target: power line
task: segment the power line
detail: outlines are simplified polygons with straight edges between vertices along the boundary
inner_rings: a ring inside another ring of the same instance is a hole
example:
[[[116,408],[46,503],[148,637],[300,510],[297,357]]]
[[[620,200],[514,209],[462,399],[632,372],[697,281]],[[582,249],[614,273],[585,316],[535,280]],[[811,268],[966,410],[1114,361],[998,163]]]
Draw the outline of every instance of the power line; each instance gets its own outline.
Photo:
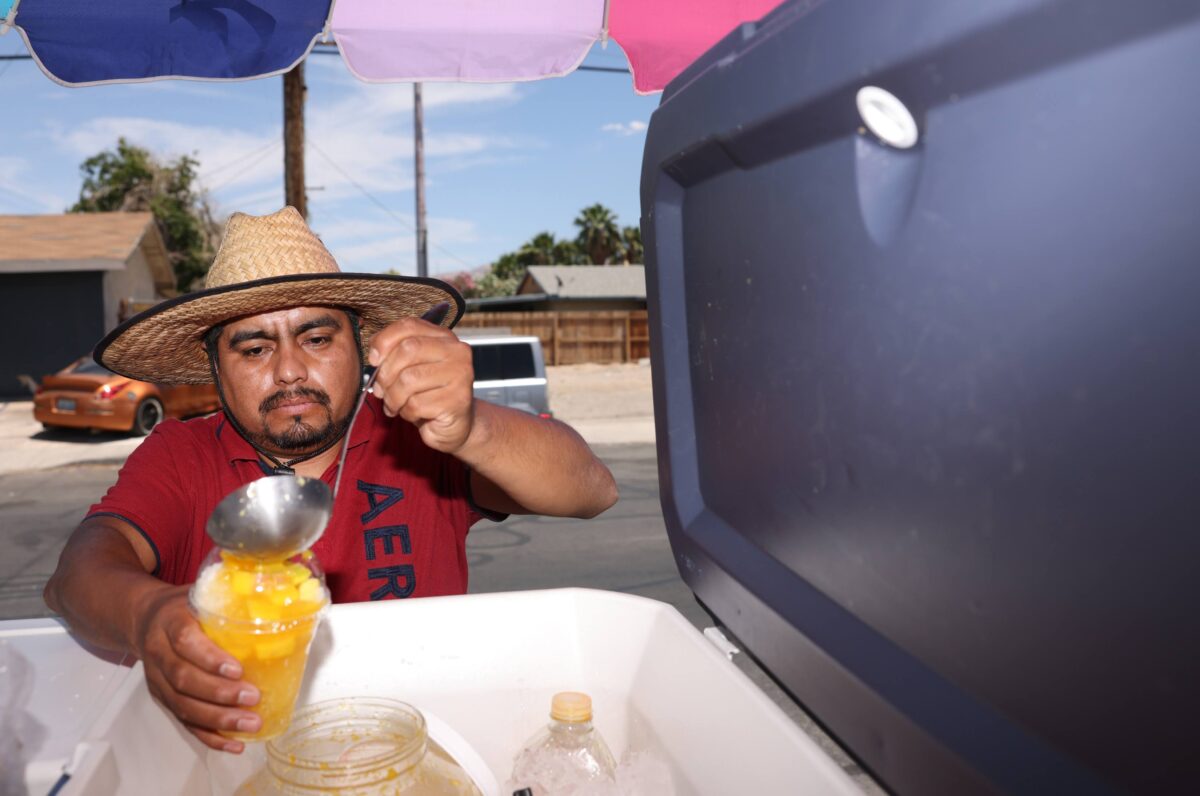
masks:
[[[369,200],[395,221],[416,234],[415,226],[395,213],[355,180],[318,146],[310,139],[307,143],[319,154],[337,171]],[[434,243],[433,247],[469,269],[473,267],[470,263],[459,257],[442,246]]]
[[[249,164],[249,168],[255,166],[265,158],[283,145],[281,141],[276,141],[271,144],[255,158],[253,162]],[[231,177],[214,187],[208,188],[209,191],[214,193],[234,182],[243,176],[244,170],[236,173]],[[226,166],[231,164],[225,164]]]
[[[210,178],[230,167],[241,163],[250,158],[273,149],[279,145],[279,139],[273,139],[263,146],[256,149],[248,153],[244,153],[229,161],[221,165],[208,170],[208,177]],[[259,162],[256,159],[255,163]]]

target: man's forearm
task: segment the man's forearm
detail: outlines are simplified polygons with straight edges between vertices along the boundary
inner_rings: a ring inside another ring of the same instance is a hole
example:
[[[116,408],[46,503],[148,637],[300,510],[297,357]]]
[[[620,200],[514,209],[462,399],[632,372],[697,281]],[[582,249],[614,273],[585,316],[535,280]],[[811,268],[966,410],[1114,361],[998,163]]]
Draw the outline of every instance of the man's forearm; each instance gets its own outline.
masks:
[[[555,516],[593,517],[617,501],[617,488],[610,472],[575,431],[565,424],[477,400],[474,405],[475,417],[470,436],[456,455],[473,469],[485,483],[475,482],[475,500],[482,507],[507,513],[532,513]]]
[[[44,597],[47,605],[64,619],[75,633],[96,646],[121,652],[137,652],[134,645],[141,608],[158,593],[171,587],[146,572],[133,549],[119,531],[98,523],[85,523],[72,536],[60,559],[57,569],[45,588]]]

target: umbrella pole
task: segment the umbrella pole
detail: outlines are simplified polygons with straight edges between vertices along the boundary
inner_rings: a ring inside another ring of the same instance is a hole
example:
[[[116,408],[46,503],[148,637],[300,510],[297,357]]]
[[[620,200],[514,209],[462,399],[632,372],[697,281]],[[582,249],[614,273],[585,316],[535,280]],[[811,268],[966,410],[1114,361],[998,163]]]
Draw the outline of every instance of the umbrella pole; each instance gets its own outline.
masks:
[[[413,83],[414,137],[415,180],[417,267],[417,276],[428,277],[427,252],[427,240],[425,194],[425,171],[424,164],[422,87],[420,83]]]

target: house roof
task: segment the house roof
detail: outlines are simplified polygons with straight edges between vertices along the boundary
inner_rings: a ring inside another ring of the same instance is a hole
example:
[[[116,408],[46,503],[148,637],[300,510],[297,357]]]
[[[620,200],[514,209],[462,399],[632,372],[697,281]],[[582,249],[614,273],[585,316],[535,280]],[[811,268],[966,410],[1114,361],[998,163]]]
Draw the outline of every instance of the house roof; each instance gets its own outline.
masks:
[[[557,298],[646,298],[645,269],[642,265],[615,266],[574,265],[570,266],[530,266],[517,294],[526,293],[540,293]]]
[[[110,212],[106,213],[78,213],[47,215],[0,215],[0,273],[28,273],[74,271],[103,271],[124,269],[128,260],[139,246],[143,247],[156,284],[162,290],[174,289],[174,279],[165,247],[151,212]]]

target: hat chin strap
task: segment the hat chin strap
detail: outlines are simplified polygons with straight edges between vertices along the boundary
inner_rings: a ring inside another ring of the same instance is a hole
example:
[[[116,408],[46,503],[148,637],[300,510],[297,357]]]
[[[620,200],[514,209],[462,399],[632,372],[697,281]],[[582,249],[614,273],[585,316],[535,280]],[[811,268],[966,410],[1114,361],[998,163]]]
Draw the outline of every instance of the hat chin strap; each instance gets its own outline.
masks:
[[[284,462],[254,442],[251,436],[238,420],[231,410],[223,392],[223,387],[215,364],[210,357],[210,368],[226,418],[234,428],[256,451],[273,465],[271,475],[295,475],[295,465],[308,461],[322,454],[341,441],[349,429],[343,429],[342,433],[331,439],[315,450]]]

